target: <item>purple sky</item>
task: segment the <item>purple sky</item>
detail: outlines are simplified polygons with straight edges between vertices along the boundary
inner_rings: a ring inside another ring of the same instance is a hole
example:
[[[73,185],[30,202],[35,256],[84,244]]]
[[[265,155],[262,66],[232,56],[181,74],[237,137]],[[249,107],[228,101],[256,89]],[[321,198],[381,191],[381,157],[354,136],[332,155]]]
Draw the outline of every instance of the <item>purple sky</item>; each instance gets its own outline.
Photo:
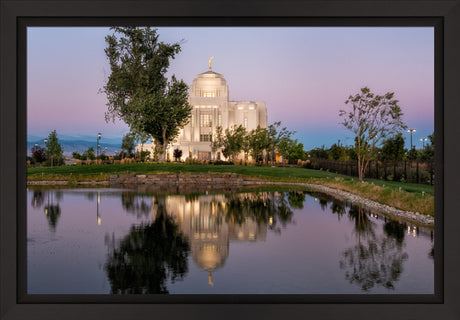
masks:
[[[374,93],[383,94],[391,90],[400,102],[406,124],[417,130],[413,137],[414,145],[421,147],[420,139],[434,132],[434,29],[430,27],[387,27],[383,28],[341,27],[213,28],[194,27],[180,28],[158,28],[160,40],[171,43],[183,40],[182,51],[171,64],[169,75],[174,74],[190,85],[197,74],[207,71],[209,57],[214,56],[212,67],[213,71],[223,74],[227,80],[231,100],[266,101],[269,124],[280,121],[291,130],[307,150],[324,144],[327,148],[339,139],[346,145],[352,145],[353,135],[340,124],[339,110],[346,107],[344,102],[350,94],[354,94],[367,85]],[[29,27],[28,32],[28,135],[47,136],[50,131],[56,129],[59,135],[95,135],[100,131],[104,137],[119,137],[128,132],[128,127],[121,122],[105,123],[106,97],[97,91],[104,86],[110,71],[104,52],[106,35],[112,33],[108,28],[58,27]],[[407,146],[410,142],[410,135],[405,132]]]

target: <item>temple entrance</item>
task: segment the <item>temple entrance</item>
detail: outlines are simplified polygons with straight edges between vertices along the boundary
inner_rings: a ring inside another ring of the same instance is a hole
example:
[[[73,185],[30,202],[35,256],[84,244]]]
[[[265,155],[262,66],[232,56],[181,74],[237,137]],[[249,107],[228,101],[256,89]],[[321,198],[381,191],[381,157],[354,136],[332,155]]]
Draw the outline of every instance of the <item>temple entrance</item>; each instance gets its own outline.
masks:
[[[198,160],[202,161],[211,160],[211,152],[198,152]]]

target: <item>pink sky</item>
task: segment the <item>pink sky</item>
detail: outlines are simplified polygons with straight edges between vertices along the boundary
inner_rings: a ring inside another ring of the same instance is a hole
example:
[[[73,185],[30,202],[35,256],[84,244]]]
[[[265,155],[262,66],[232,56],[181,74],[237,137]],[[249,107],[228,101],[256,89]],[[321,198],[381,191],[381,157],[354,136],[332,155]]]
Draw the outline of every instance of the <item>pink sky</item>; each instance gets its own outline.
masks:
[[[171,64],[169,75],[174,74],[190,85],[196,75],[207,70],[209,57],[214,56],[213,70],[224,75],[228,83],[231,100],[266,101],[269,124],[279,120],[292,131],[297,131],[296,137],[309,149],[323,145],[329,146],[339,139],[346,145],[352,144],[353,136],[340,125],[339,110],[346,107],[344,102],[350,94],[357,93],[361,87],[367,86],[378,95],[392,90],[400,103],[406,124],[418,130],[414,135],[414,143],[434,132],[434,29],[429,27],[388,27],[382,28],[340,27],[220,28],[203,28],[199,27],[177,28],[159,28],[160,40],[167,42],[176,42],[184,39],[181,52]],[[28,135],[45,136],[55,128],[59,134],[74,135],[95,135],[100,131],[107,137],[119,137],[128,132],[128,128],[121,122],[107,124],[104,119],[106,96],[97,92],[103,86],[110,71],[104,52],[105,44],[104,37],[111,32],[108,28],[58,27],[49,28],[36,27],[28,29]],[[407,144],[410,136],[406,132]]]

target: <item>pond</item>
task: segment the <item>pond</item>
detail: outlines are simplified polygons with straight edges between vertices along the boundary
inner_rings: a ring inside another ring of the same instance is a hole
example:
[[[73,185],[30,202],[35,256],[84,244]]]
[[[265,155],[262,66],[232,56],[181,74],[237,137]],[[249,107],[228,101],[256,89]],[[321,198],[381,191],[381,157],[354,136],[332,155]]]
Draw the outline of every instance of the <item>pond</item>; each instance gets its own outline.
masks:
[[[165,193],[108,188],[54,188],[34,187],[27,190],[27,294],[149,294],[153,293],[192,294],[434,294],[434,269],[433,230],[398,221],[348,204],[327,195],[299,189],[250,189],[233,192]]]

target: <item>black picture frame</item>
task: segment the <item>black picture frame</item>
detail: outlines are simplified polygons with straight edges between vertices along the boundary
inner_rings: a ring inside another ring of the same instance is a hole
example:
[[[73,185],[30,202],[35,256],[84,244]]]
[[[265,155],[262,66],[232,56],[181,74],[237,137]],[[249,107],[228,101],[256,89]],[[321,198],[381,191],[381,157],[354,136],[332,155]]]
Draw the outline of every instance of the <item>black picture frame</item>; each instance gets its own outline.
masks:
[[[455,161],[458,155],[455,139],[460,129],[456,124],[460,112],[456,105],[459,93],[458,87],[460,47],[460,1],[286,1],[177,1],[67,1],[5,1],[1,0],[1,31],[0,144],[0,232],[0,319],[53,319],[132,318],[136,317],[193,318],[293,318],[358,319],[362,318],[387,319],[391,317],[398,319],[460,319],[459,278],[456,273],[459,269],[459,219],[455,211],[456,183],[460,176]],[[130,300],[115,296],[102,300],[96,296],[63,295],[59,298],[43,295],[32,301],[23,295],[24,258],[25,236],[25,206],[21,191],[25,184],[26,103],[26,87],[23,75],[26,70],[24,50],[24,25],[106,25],[112,21],[123,21],[123,24],[152,23],[166,25],[265,25],[304,24],[308,21],[315,25],[397,25],[436,24],[435,48],[437,56],[435,78],[436,196],[435,238],[436,266],[435,274],[437,283],[435,295],[429,297],[396,295],[382,296],[323,295],[307,299],[296,296],[253,296],[250,300],[243,296],[192,296],[175,298],[161,297],[153,301],[147,297],[135,297]]]

